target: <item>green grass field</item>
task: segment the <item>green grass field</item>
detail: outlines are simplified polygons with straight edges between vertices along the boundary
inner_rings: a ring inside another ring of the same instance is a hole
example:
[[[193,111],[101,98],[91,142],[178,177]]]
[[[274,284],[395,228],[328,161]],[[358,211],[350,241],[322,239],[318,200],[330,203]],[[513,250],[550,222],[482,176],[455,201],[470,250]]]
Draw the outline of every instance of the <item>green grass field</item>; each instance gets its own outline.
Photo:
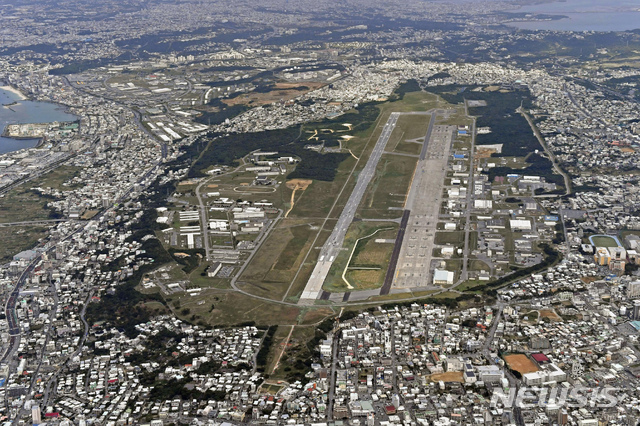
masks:
[[[14,255],[24,250],[32,249],[37,244],[39,239],[47,236],[47,228],[43,227],[23,226],[12,226],[10,227],[0,227],[0,264],[11,261]]]
[[[280,301],[285,295],[314,239],[320,231],[321,220],[283,219],[269,236],[242,275],[238,283],[242,289],[250,293]],[[330,221],[325,229],[329,229],[336,222]]]
[[[483,270],[487,272],[490,272],[490,268],[485,262],[475,259],[477,260],[469,260],[469,262],[468,269],[472,271],[481,271]]]
[[[452,244],[457,246],[464,243],[464,231],[456,231],[446,232],[436,232],[435,237],[435,244],[441,245],[448,244]]]
[[[593,236],[591,239],[596,247],[618,247],[618,245],[614,238],[612,238],[608,236]]]
[[[398,119],[395,127],[387,143],[386,150],[390,152],[397,150],[398,144],[417,139],[424,140],[430,119],[430,115],[401,115]],[[413,145],[421,146],[421,144],[413,142]]]
[[[201,321],[207,324],[221,326],[228,326],[250,321],[255,321],[256,325],[295,324],[301,309],[295,306],[277,304],[263,301],[235,292],[215,290],[210,290],[193,297],[185,295],[179,296],[180,308],[176,312],[189,321],[194,316],[193,322]],[[185,308],[189,309],[189,313],[185,315],[180,312]],[[206,303],[200,304],[201,300]]]
[[[403,153],[413,155],[419,155],[421,151],[423,146],[421,143],[411,142],[403,142],[398,143],[393,151],[397,153]]]
[[[417,162],[417,158],[387,154],[384,154],[381,158],[376,169],[376,172],[367,189],[357,212],[357,216],[364,218],[379,219],[395,219],[401,216],[401,211],[395,209],[403,209]],[[390,207],[394,209],[390,211]]]
[[[342,274],[353,251],[353,256],[349,264],[349,268],[375,268],[373,269],[348,269],[346,276],[348,281],[354,288],[359,290],[377,288],[382,286],[393,247],[391,243],[376,243],[375,239],[395,239],[397,233],[398,225],[392,222],[387,223],[375,222],[355,222],[348,228],[343,247],[347,250],[342,250],[335,260],[324,284],[324,289],[333,292],[348,291],[347,285],[342,278]],[[359,241],[355,251],[353,250],[357,239],[367,237]],[[376,235],[366,237],[377,231]]]
[[[284,248],[276,263],[273,268],[274,269],[280,271],[286,271],[292,269],[297,262],[299,257],[312,234],[310,226],[306,224],[301,225],[289,228],[292,237]]]
[[[191,283],[192,288],[206,288],[229,289],[231,288],[230,279],[215,278],[211,278],[205,275],[202,275],[206,269],[210,265],[206,262],[202,262],[202,264],[196,268],[193,272],[190,273],[188,277]]]
[[[71,179],[79,174],[80,168],[71,166],[62,165],[54,170],[27,185],[32,187],[39,186],[45,188],[49,187],[60,190],[67,190],[79,187],[79,184],[73,184],[66,186],[62,184]]]
[[[4,197],[0,198],[0,223],[6,223],[39,220],[49,218],[49,211],[45,206],[48,201],[30,188],[51,188],[61,190],[70,190],[72,186],[63,187],[63,183],[74,176],[78,173],[78,168],[69,166],[61,166],[53,171],[32,181],[28,182],[9,191]]]

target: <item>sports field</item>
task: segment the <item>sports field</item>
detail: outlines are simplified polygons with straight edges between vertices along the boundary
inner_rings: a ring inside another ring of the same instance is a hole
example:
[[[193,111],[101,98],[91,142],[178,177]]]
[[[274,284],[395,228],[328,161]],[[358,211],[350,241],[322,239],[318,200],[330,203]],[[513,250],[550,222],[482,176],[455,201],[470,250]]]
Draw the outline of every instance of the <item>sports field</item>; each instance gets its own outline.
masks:
[[[597,247],[616,247],[620,246],[620,245],[615,237],[604,235],[594,235],[589,238],[590,242]]]
[[[431,375],[429,379],[434,382],[440,382],[438,381],[449,382],[456,382],[463,383],[464,381],[462,372],[447,372],[441,373]]]
[[[508,366],[512,370],[517,371],[521,374],[524,374],[538,371],[539,370],[535,363],[524,354],[514,354],[505,356],[504,355],[504,359]]]

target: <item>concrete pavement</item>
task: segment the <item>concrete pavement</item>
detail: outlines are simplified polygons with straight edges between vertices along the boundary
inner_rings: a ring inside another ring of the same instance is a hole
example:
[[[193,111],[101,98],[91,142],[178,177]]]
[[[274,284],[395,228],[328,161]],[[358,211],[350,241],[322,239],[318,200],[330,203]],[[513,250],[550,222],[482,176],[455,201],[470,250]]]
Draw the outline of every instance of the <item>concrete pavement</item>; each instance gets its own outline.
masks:
[[[344,208],[332,233],[320,252],[319,259],[300,298],[300,303],[307,303],[320,297],[323,284],[334,262],[343,246],[345,236],[349,226],[353,220],[357,209],[371,180],[375,174],[375,170],[398,120],[400,113],[393,112],[390,116],[365,166],[358,176],[356,184],[345,207]]]
[[[434,246],[443,188],[451,145],[456,127],[448,125],[435,125],[437,110],[432,116],[408,196],[405,208],[411,212],[403,240],[392,288],[411,288],[429,285],[432,281],[431,272],[431,263]]]

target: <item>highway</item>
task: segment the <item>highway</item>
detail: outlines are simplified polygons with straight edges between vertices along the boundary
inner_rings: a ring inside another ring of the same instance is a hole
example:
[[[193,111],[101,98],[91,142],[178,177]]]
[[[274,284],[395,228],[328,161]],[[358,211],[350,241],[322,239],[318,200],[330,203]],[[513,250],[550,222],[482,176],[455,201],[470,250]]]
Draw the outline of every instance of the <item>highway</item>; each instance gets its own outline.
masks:
[[[470,248],[471,216],[471,211],[474,204],[475,196],[473,188],[474,188],[475,172],[474,164],[475,156],[476,119],[474,117],[473,120],[471,134],[471,146],[469,151],[470,159],[470,171],[468,189],[466,199],[466,208],[464,233],[465,231],[463,254],[462,270],[457,285],[468,279],[468,274],[469,254],[472,249],[475,251],[476,247]],[[466,99],[465,101],[465,110],[468,109]]]
[[[0,223],[0,227],[22,226],[47,225],[51,225],[60,222],[69,222],[72,220],[66,219],[47,219],[31,221],[14,222],[4,223]]]
[[[300,298],[301,302],[317,299],[320,295],[323,284],[335,259],[338,255],[343,245],[345,236],[349,226],[353,220],[358,207],[370,182],[375,174],[376,168],[401,113],[393,112],[390,116],[382,131],[374,148],[365,166],[358,175],[356,184],[328,240],[325,242],[311,276]]]
[[[534,134],[540,144],[551,162],[556,173],[562,176],[564,180],[565,190],[565,195],[569,195],[572,191],[572,187],[571,180],[567,173],[559,166],[556,158],[554,153],[549,149],[544,138],[540,132],[537,126],[527,112],[521,107],[516,110],[526,119]]]
[[[11,183],[1,188],[0,189],[0,195],[8,193],[12,189],[18,186],[38,178],[52,171],[66,162],[77,155],[76,153],[72,153],[39,170],[33,173],[28,176]]]
[[[5,313],[9,328],[9,332],[10,336],[15,336],[20,335],[20,330],[15,312],[15,305],[20,292],[21,287],[33,271],[40,260],[42,255],[40,253],[22,273],[16,285],[10,295],[5,306]],[[6,353],[1,360],[5,361]]]

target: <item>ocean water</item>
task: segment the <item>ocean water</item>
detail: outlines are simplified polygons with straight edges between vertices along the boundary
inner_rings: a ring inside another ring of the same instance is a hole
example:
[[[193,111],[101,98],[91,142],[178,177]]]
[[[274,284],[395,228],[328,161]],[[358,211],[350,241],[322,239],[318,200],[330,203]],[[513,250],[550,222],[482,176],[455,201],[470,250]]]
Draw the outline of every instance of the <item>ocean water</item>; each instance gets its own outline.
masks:
[[[640,0],[634,0],[567,0],[521,7],[517,12],[559,15],[567,16],[567,18],[553,21],[528,21],[509,23],[508,24],[522,29],[535,30],[580,31],[626,31],[640,28]]]
[[[63,107],[53,103],[33,101],[21,101],[18,96],[13,93],[0,89],[0,134],[8,124],[43,123],[57,121],[72,121],[77,120],[77,117],[71,114],[65,113]],[[0,137],[0,154],[36,146],[38,142],[38,139],[19,140],[8,138]],[[8,105],[16,101],[17,104],[8,106]]]

